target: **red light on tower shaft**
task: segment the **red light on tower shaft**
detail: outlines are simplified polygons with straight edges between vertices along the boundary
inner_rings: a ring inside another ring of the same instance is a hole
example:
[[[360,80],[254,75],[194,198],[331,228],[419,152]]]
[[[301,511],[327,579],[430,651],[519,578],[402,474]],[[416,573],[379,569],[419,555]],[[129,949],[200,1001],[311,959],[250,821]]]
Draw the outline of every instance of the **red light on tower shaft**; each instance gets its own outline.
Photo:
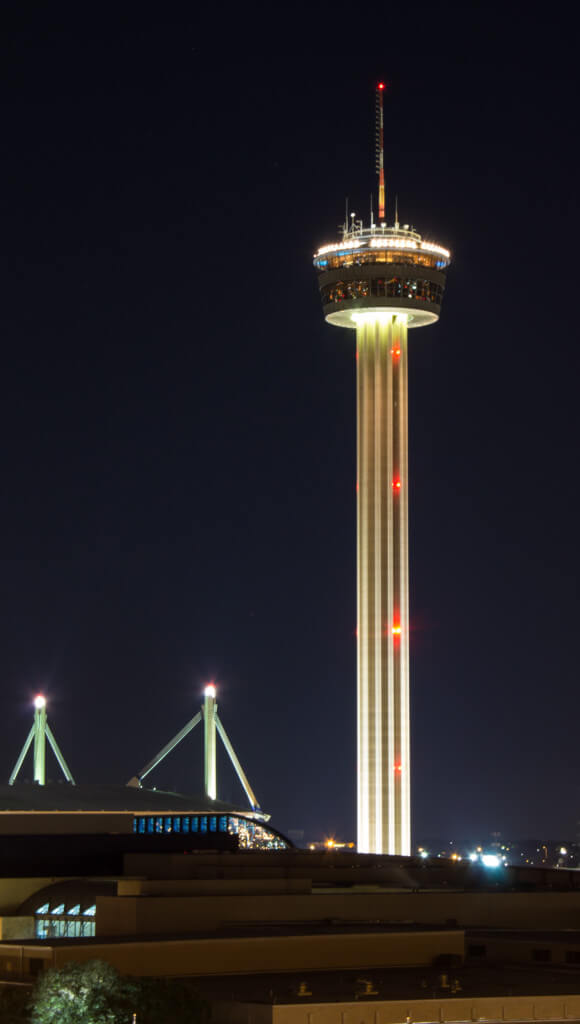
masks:
[[[401,626],[401,625],[397,623],[392,626],[392,634],[395,635],[400,635],[402,631]]]
[[[392,483],[392,487],[395,492],[400,491],[401,487],[401,482],[400,478],[396,477],[397,478],[394,478]]]

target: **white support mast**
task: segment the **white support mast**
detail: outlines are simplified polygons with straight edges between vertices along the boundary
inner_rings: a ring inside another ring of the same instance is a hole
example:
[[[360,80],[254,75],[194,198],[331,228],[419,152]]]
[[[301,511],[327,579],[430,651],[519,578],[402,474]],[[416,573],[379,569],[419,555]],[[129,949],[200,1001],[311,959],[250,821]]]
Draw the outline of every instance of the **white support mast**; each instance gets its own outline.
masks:
[[[260,811],[260,806],[245,774],[231,742],[217,713],[216,688],[215,683],[208,683],[204,689],[204,702],[199,712],[141,769],[139,773],[128,782],[128,786],[140,786],[147,775],[203,720],[204,730],[204,788],[206,797],[211,800],[217,800],[217,733],[219,735],[249,802],[253,810]],[[30,736],[27,743],[31,740]]]
[[[37,695],[34,701],[35,712],[33,724],[21,751],[9,780],[10,785],[14,784],[30,747],[34,741],[33,752],[34,782],[44,786],[46,782],[46,744],[47,738],[51,747],[66,780],[74,785],[74,780],[62,753],[47,721],[46,700],[43,695]]]
[[[210,799],[215,800],[217,796],[217,769],[216,746],[216,728],[217,710],[215,685],[210,683],[205,687],[204,694],[203,716],[204,724],[204,777],[205,793]]]
[[[193,729],[202,720],[202,711],[199,711],[161,750],[157,755],[153,758],[140,770],[138,774],[131,779],[127,785],[139,787],[143,780]]]
[[[216,712],[215,720],[219,734],[236,772],[248,799],[251,805],[255,809],[259,809],[259,805],[256,797],[249,783],[221,721]]]

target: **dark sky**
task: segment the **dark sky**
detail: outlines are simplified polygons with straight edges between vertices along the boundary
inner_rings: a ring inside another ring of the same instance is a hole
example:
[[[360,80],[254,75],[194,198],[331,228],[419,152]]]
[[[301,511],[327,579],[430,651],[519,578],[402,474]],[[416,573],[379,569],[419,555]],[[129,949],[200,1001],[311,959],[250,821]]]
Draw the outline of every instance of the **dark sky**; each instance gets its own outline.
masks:
[[[415,836],[575,836],[578,817],[579,409],[577,324],[578,88],[570,24],[533,5],[173,5],[136,16],[58,15],[59,4],[35,18],[8,13],[1,52],[2,249],[0,730],[1,772],[7,778],[31,722],[31,698],[41,688],[49,698],[49,718],[77,781],[125,782],[198,710],[204,680],[217,679],[222,717],[261,802],[280,829],[354,837],[355,677],[355,408],[353,336],[323,323],[311,257],[316,247],[335,238],[345,198],[366,218],[374,176],[374,84],[386,78],[387,188],[399,195],[401,218],[454,252],[441,322],[410,337],[413,808]],[[150,782],[191,792],[201,786],[200,735],[165,762]],[[241,799],[231,772],[223,765],[221,797]]]

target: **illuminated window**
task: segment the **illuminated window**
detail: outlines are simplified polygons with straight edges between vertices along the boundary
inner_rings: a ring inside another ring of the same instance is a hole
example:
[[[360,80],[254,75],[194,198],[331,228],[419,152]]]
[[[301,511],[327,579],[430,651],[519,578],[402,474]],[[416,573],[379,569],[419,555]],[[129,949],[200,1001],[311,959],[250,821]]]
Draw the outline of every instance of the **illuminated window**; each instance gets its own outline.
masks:
[[[228,832],[232,835],[238,836],[239,849],[287,849],[287,843],[278,835],[260,824],[247,819],[230,816],[228,820]]]
[[[397,264],[403,266],[424,266],[439,269],[447,267],[447,261],[439,256],[422,251],[398,249],[393,250],[374,248],[370,251],[355,250],[351,252],[344,252],[322,257],[314,261],[315,265],[323,272],[332,269],[369,264]]]
[[[396,276],[389,278],[374,278],[368,281],[337,282],[333,284],[324,286],[321,290],[321,297],[323,305],[355,299],[371,295],[379,297],[392,298],[406,298],[415,301],[427,301],[437,305],[441,304],[443,290],[441,286],[432,282],[422,279],[407,278],[403,280]]]

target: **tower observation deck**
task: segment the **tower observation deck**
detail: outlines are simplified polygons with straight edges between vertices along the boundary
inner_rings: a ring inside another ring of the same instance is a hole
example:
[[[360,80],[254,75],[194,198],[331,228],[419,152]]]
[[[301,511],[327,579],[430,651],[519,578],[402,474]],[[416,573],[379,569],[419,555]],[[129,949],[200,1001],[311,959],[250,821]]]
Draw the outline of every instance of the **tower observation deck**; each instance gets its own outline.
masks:
[[[423,237],[408,225],[388,225],[384,218],[384,180],[382,176],[382,83],[377,90],[379,138],[379,224],[372,219],[368,229],[352,215],[344,224],[340,241],[321,246],[314,256],[325,320],[333,325],[356,330],[357,388],[357,845],[359,851],[409,855],[411,851],[410,808],[409,647],[408,462],[408,329],[430,325],[439,319],[450,252]]]

